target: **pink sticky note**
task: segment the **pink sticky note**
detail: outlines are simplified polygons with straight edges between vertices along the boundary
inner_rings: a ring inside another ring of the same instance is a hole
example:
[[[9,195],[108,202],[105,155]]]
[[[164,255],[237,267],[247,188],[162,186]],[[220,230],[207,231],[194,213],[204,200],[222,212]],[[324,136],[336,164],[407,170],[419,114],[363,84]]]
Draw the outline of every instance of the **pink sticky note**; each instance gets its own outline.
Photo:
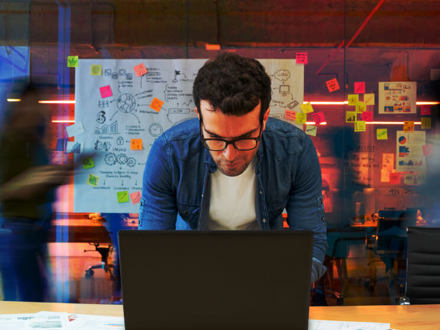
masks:
[[[312,118],[316,125],[322,122],[325,122],[325,116],[323,112],[312,113]]]
[[[422,147],[424,155],[424,156],[428,156],[432,155],[433,151],[433,146],[428,144],[429,145],[423,145]]]
[[[110,85],[108,85],[106,86],[100,87],[100,89],[101,97],[104,98],[111,97],[113,95],[112,92]]]
[[[431,115],[431,105],[421,105],[421,114],[422,116],[426,116]]]
[[[139,191],[137,191],[132,193],[131,192],[130,196],[132,203],[135,204],[139,203],[141,198],[141,192]]]
[[[145,75],[148,71],[144,64],[145,63],[141,63],[139,64],[135,66],[134,65],[134,70],[137,77]]]
[[[328,87],[329,92],[333,92],[339,90],[340,88],[340,87],[336,78],[333,78],[333,79],[326,81],[327,89]]]
[[[306,52],[297,52],[296,55],[296,63],[301,64],[307,64],[308,62],[308,53]]]
[[[365,93],[365,82],[355,82],[354,85],[354,93],[360,94]]]
[[[394,172],[396,173],[390,173],[390,184],[400,184],[401,182],[401,174],[398,172]]]
[[[366,112],[362,112],[362,119],[363,121],[367,121],[369,122],[373,120],[373,112],[369,111],[364,111]]]

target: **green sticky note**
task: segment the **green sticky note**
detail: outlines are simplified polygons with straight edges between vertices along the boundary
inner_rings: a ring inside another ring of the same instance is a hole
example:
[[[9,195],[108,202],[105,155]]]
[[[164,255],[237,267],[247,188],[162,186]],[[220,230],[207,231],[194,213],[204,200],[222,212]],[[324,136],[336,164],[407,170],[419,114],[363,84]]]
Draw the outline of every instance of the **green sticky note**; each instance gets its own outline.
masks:
[[[129,201],[129,196],[128,191],[121,191],[117,192],[117,197],[118,203],[128,203]]]
[[[97,64],[94,64],[90,66],[90,74],[96,76],[101,76],[102,74],[102,66]]]
[[[354,124],[354,131],[357,132],[361,132],[366,131],[366,122],[364,121],[356,121]]]
[[[306,125],[305,133],[312,136],[316,136],[317,134],[317,126],[310,125]]]
[[[92,174],[89,174],[87,181],[87,185],[88,184],[92,186],[96,186],[95,187],[98,185],[99,177],[96,176]]]
[[[359,101],[359,95],[357,94],[349,94],[348,97],[348,105],[356,105]]]
[[[89,157],[90,158],[84,158],[82,161],[82,167],[83,169],[87,169],[94,168],[95,166],[95,164],[93,158]]]
[[[67,67],[78,67],[78,56],[68,56],[67,59]]]
[[[376,136],[377,140],[388,140],[387,132],[387,128],[378,128],[376,131]]]
[[[304,124],[306,122],[307,116],[306,114],[301,112],[297,112],[296,117],[296,122],[299,124]]]

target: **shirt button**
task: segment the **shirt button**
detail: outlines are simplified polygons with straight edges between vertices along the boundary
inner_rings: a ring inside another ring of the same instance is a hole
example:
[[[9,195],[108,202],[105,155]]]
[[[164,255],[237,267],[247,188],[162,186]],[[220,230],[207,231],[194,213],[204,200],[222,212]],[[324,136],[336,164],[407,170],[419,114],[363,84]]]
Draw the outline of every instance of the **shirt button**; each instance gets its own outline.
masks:
[[[265,219],[264,217],[262,220],[263,223],[266,223],[267,221],[266,217]]]
[[[260,190],[259,192],[260,196],[262,194],[262,190]]]

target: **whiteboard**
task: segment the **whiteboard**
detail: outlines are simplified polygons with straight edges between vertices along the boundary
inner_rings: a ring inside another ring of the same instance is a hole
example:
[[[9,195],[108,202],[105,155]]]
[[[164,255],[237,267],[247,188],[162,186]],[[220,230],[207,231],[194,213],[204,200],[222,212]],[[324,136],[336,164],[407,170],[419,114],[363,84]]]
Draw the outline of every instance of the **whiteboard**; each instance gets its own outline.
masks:
[[[142,175],[149,151],[154,140],[167,129],[185,120],[196,117],[192,95],[193,82],[200,67],[205,63],[206,59],[80,59],[75,72],[75,126],[81,128],[72,131],[80,132],[73,137],[79,153],[94,153],[92,163],[75,170],[74,177],[74,212],[138,213],[139,207],[138,199],[142,188]],[[300,111],[299,104],[303,104],[304,86],[304,64],[297,64],[293,59],[262,59],[261,62],[272,81],[271,117],[283,119],[286,108]],[[143,62],[148,71],[145,75],[137,76],[133,68]],[[142,150],[133,150],[131,145],[140,139],[142,140]],[[164,103],[160,109],[151,105],[154,98]],[[111,97],[101,93],[101,88],[107,93],[110,87]],[[75,158],[79,159],[80,155],[75,153]]]

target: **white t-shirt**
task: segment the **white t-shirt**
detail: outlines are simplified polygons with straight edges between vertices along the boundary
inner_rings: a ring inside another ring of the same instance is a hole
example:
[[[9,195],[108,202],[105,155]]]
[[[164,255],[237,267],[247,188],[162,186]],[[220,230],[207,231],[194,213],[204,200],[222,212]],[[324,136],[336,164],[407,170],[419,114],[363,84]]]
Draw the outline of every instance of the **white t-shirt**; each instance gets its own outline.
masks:
[[[213,230],[257,230],[259,227],[256,218],[255,204],[256,182],[254,163],[252,162],[242,174],[234,177],[226,176],[219,170],[211,174],[211,180],[210,203],[208,229]]]

